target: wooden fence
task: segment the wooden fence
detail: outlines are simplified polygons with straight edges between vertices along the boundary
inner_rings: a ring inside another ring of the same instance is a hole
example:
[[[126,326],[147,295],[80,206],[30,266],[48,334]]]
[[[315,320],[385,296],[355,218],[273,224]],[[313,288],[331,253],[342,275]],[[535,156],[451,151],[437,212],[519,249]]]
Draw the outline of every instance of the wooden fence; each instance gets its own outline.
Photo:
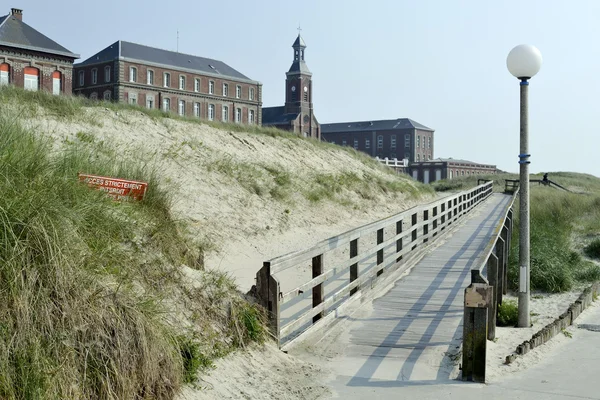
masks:
[[[307,249],[294,252],[266,261],[256,277],[258,299],[268,312],[271,330],[280,347],[319,322],[326,314],[336,309],[354,296],[369,280],[373,283],[375,279],[384,273],[392,272],[427,245],[444,230],[459,220],[493,193],[493,182],[487,182],[472,189],[416,207],[325,240]],[[309,273],[302,282],[286,288],[285,292],[281,290],[282,286],[289,286],[285,279],[285,273],[300,271],[308,266]],[[281,309],[291,302],[304,303],[306,307],[282,320]],[[334,280],[343,282],[332,290],[326,290]],[[365,266],[369,260],[374,260],[370,267]],[[347,259],[339,257],[341,252]]]
[[[507,294],[508,284],[508,260],[510,252],[513,227],[513,209],[515,200],[520,192],[517,186],[495,229],[495,230],[479,260],[478,268],[471,271],[471,284],[465,291],[465,303],[463,324],[462,379],[479,382],[485,382],[486,356],[487,340],[494,340],[498,306],[503,303],[503,295]]]

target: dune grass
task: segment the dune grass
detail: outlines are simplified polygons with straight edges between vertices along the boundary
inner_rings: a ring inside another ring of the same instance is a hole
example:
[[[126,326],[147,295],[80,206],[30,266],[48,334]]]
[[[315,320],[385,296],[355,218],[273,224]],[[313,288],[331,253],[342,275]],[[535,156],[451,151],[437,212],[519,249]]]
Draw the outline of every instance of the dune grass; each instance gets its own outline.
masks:
[[[78,135],[79,142],[72,144],[59,154],[51,150],[51,143],[21,127],[16,116],[2,112],[0,119],[0,293],[0,399],[172,399],[183,382],[192,382],[200,369],[210,366],[213,359],[249,342],[263,340],[266,335],[262,311],[239,296],[229,277],[205,271],[202,288],[192,289],[183,285],[177,267],[183,264],[195,268],[201,268],[201,249],[183,236],[183,228],[171,216],[169,195],[161,189],[151,165],[134,165],[117,159],[111,151],[97,152],[88,147],[85,135]],[[76,178],[79,171],[148,181],[149,188],[144,201],[118,203],[79,183]],[[179,301],[188,303],[195,326],[183,328],[174,323],[168,304]],[[68,114],[74,100],[66,98],[49,107],[59,113]]]
[[[530,204],[531,226],[531,289],[547,292],[561,292],[570,290],[579,282],[588,282],[600,279],[600,266],[584,259],[579,250],[573,247],[573,237],[584,235],[597,230],[600,225],[600,197],[597,193],[589,195],[570,193],[547,187],[532,187]],[[516,204],[512,248],[509,270],[509,280],[513,288],[518,287],[518,270],[519,238],[518,221],[519,217],[518,204]],[[573,175],[571,184],[581,185]],[[590,182],[589,187],[597,187],[597,182]]]

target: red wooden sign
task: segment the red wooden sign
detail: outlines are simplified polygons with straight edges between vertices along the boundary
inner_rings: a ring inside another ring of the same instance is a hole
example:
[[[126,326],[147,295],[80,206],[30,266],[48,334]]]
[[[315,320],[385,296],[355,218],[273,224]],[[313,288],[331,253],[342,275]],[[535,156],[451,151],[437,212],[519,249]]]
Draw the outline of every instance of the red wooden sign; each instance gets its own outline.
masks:
[[[135,181],[116,178],[92,175],[80,173],[78,174],[79,180],[91,187],[94,187],[101,191],[106,192],[108,196],[120,201],[142,200],[149,185],[145,182]]]

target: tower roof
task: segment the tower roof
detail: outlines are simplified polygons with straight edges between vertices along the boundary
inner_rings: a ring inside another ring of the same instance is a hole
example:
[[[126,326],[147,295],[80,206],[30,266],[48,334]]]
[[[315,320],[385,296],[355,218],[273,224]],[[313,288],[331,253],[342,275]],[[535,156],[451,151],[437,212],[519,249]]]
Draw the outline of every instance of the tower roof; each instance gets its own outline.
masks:
[[[303,39],[300,34],[299,34],[292,47],[307,47]]]

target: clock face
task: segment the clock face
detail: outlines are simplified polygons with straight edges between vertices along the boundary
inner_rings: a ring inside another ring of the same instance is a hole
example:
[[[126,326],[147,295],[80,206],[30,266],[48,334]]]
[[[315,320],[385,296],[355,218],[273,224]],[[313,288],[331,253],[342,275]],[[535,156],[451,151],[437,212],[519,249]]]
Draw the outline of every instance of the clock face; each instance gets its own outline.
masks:
[[[304,92],[307,92],[308,90],[307,86],[304,86]]]
[[[297,87],[293,86],[291,88],[292,92],[295,92],[296,88]]]

